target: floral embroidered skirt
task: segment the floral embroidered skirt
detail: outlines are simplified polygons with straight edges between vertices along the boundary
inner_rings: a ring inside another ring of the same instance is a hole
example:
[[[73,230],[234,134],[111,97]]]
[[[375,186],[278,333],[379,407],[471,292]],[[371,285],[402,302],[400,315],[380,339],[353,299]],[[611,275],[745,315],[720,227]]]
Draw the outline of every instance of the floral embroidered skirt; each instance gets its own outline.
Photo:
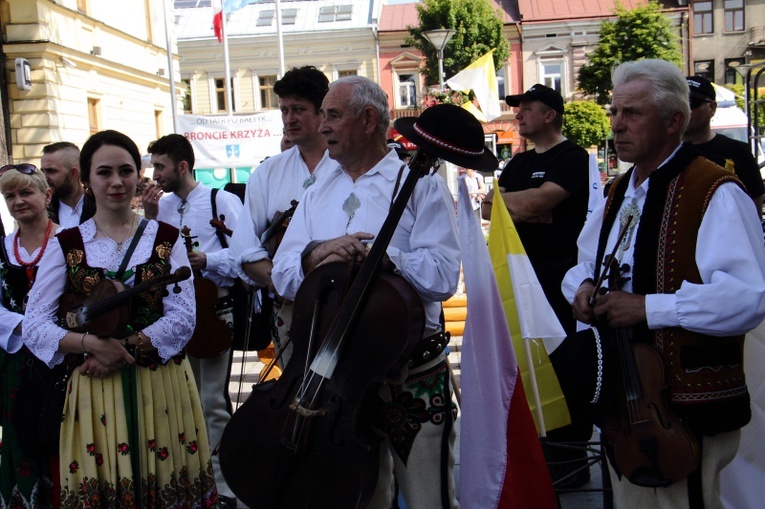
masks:
[[[128,367],[136,376],[135,406],[137,410],[138,434],[137,446],[131,445],[126,408],[133,409],[128,392],[123,392],[123,373],[116,373],[107,378],[81,377],[76,369],[70,381],[61,431],[60,458],[62,508],[122,508],[135,507],[136,487],[133,482],[133,462],[138,454],[143,507],[152,509],[213,507],[218,503],[203,412],[188,359],[174,358],[165,365],[146,367]]]
[[[0,508],[28,508],[41,509],[53,507],[53,485],[49,475],[49,458],[30,456],[21,449],[15,427],[12,421],[18,387],[21,382],[21,368],[28,355],[33,355],[25,349],[13,354],[0,350],[0,365],[2,369],[0,383],[2,390],[0,394],[0,425],[2,429],[2,443],[0,443]]]

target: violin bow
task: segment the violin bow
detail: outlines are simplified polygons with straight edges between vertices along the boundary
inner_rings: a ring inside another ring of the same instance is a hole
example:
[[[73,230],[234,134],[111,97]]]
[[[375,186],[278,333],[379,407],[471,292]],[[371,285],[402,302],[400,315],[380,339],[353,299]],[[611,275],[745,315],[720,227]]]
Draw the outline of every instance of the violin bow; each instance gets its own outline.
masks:
[[[626,221],[622,226],[616,242],[612,251],[603,263],[606,268],[610,267],[614,260],[615,260],[617,251],[625,236],[627,231],[633,220],[633,215],[626,216]],[[590,306],[594,306],[596,298],[608,276],[609,271],[606,269],[601,272],[595,284],[595,288],[590,298],[589,303]]]

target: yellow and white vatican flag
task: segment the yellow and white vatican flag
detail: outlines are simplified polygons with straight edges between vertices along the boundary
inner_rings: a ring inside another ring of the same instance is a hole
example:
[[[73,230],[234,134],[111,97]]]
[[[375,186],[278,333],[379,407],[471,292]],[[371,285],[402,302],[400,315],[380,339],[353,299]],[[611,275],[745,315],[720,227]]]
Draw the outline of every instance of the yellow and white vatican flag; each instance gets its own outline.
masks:
[[[548,355],[558,347],[565,337],[565,332],[546,298],[526,253],[508,210],[502,199],[493,201],[488,247],[515,350],[526,354],[518,356],[518,364],[522,375],[524,388],[540,435],[571,423],[569,412],[559,383]],[[499,187],[495,178],[494,187]]]
[[[445,82],[453,90],[461,91],[466,93],[473,90],[486,122],[501,116],[501,109],[493,57],[493,49],[476,60],[467,67]]]

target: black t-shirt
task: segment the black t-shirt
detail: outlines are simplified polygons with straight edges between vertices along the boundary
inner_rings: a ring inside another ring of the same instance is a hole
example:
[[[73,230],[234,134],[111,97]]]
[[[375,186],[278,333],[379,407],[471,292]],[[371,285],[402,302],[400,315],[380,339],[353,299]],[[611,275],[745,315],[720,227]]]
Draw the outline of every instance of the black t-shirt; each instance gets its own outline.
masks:
[[[586,218],[589,193],[589,155],[585,150],[569,140],[565,140],[554,147],[540,154],[533,150],[517,154],[508,162],[503,170],[498,182],[507,192],[537,188],[546,182],[553,182],[569,192],[570,196],[552,210],[553,220],[551,224],[529,223],[517,223],[516,227],[522,242],[531,262],[536,268],[540,262],[564,258],[570,260],[571,265],[575,264],[577,253],[576,242]]]
[[[731,162],[733,170],[744,185],[749,195],[754,198],[765,194],[765,187],[756,162],[749,147],[746,143],[733,139],[721,134],[716,134],[711,140],[705,143],[692,145],[700,154],[726,169],[731,169]]]

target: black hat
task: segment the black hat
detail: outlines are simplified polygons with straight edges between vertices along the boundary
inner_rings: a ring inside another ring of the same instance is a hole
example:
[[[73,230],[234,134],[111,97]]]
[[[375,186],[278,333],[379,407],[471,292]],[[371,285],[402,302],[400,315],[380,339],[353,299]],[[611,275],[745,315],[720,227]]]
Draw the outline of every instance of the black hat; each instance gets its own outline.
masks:
[[[515,107],[520,105],[520,102],[529,101],[540,101],[553,109],[560,114],[564,114],[564,104],[563,99],[559,92],[542,84],[535,84],[523,94],[506,96],[505,100],[508,105]]]
[[[424,110],[420,117],[401,117],[394,121],[394,128],[410,141],[426,152],[457,165],[477,170],[488,171],[495,170],[499,165],[497,158],[484,146],[484,132],[480,123],[473,114],[462,108],[451,104],[438,104]]]
[[[410,155],[409,153],[402,144],[392,139],[388,139],[387,142],[388,147],[396,151],[399,158],[405,157],[409,157]]]
[[[716,92],[711,82],[702,76],[692,76],[687,78],[686,77],[690,90],[690,96],[695,98],[716,101]]]

